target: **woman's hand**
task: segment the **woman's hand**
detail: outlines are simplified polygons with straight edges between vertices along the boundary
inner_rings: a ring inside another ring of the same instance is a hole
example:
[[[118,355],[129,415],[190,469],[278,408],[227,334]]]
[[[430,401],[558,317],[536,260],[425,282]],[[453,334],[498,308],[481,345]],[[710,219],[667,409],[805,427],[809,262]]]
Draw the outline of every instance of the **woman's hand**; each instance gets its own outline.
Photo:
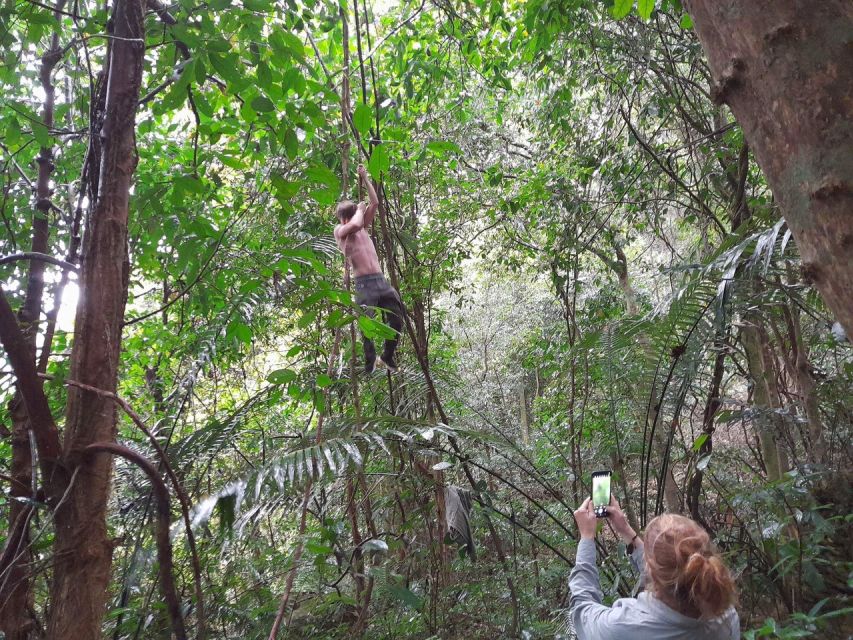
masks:
[[[573,514],[577,524],[581,539],[594,539],[596,530],[597,522],[592,506],[590,497],[589,496]]]
[[[607,510],[607,516],[616,534],[626,543],[630,543],[636,534],[630,525],[616,498],[611,495],[611,500]]]

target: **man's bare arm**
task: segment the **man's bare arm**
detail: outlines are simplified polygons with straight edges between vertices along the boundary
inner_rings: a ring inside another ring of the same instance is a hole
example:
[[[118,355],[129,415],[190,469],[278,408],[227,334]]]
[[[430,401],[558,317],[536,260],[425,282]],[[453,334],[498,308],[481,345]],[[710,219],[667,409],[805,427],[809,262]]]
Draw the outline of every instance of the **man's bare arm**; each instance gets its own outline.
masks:
[[[359,177],[363,182],[368,193],[368,197],[369,201],[364,214],[364,224],[369,225],[371,224],[378,209],[379,203],[377,194],[364,166],[359,164],[358,171]]]
[[[347,223],[338,225],[334,230],[334,234],[337,239],[342,239],[353,233],[357,232],[364,228],[365,224],[365,207],[358,206],[356,212],[353,216]]]

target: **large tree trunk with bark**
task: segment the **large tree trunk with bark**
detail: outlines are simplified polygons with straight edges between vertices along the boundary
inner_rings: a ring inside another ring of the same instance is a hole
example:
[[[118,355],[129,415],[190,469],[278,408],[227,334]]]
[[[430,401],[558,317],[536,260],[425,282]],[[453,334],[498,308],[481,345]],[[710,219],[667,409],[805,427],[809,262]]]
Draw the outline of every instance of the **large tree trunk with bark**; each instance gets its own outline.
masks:
[[[813,283],[849,335],[853,334],[853,133],[853,3],[848,0],[687,0],[686,4],[715,79],[714,98],[729,105],[741,125],[799,247],[805,279]]]
[[[135,117],[142,76],[144,49],[144,0],[118,0],[111,21],[114,39],[110,41],[106,115],[99,135],[103,143],[98,196],[87,221],[82,258],[80,303],[77,310],[70,377],[78,382],[111,392],[116,391],[122,327],[129,273],[127,234],[129,191],[137,160],[135,148]],[[77,467],[64,502],[56,511],[55,571],[51,591],[48,637],[93,640],[101,637],[101,624],[108,592],[113,544],[107,534],[106,511],[110,491],[112,462],[110,456],[82,456],[81,451],[91,443],[116,441],[116,407],[110,398],[72,386],[68,397],[64,449],[69,468]]]

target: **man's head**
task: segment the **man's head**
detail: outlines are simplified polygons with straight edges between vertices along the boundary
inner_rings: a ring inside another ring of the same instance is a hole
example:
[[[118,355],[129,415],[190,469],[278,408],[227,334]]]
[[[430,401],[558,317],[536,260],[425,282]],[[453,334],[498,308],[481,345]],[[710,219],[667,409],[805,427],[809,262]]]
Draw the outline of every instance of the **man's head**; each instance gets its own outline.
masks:
[[[336,212],[336,216],[341,223],[346,223],[354,216],[357,210],[357,204],[349,200],[343,200],[337,205]]]

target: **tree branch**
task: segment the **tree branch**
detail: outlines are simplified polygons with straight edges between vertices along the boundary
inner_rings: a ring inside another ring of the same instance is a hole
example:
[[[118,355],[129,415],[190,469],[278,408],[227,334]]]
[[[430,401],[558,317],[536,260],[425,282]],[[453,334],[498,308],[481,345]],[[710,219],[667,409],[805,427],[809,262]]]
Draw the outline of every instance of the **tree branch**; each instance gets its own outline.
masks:
[[[0,257],[0,265],[25,260],[32,260],[44,262],[75,272],[79,271],[78,266],[56,257],[39,252],[29,251],[31,252],[22,252],[6,256]]]
[[[51,412],[40,380],[36,372],[35,359],[29,348],[3,289],[0,286],[0,339],[16,376],[18,386],[25,404],[36,440],[40,463],[46,482],[51,479],[57,463],[61,455],[61,446],[59,433]]]
[[[170,502],[168,490],[154,465],[142,455],[120,444],[109,442],[97,442],[84,447],[85,454],[108,453],[122,457],[139,467],[150,479],[157,504],[157,528],[155,533],[162,590],[169,614],[174,635],[180,640],[187,640],[187,635],[174,580],[172,549],[169,535],[170,515]]]
[[[201,567],[190,519],[190,501],[182,485],[168,460],[165,451],[141,418],[124,399],[112,392],[93,387],[74,380],[66,379],[64,383],[111,399],[122,408],[140,430],[146,435],[159,457],[173,486],[180,505],[192,561],[195,586],[197,611],[196,616],[199,625],[198,638],[202,640],[205,636],[206,620],[204,610],[203,586],[201,575]]]

